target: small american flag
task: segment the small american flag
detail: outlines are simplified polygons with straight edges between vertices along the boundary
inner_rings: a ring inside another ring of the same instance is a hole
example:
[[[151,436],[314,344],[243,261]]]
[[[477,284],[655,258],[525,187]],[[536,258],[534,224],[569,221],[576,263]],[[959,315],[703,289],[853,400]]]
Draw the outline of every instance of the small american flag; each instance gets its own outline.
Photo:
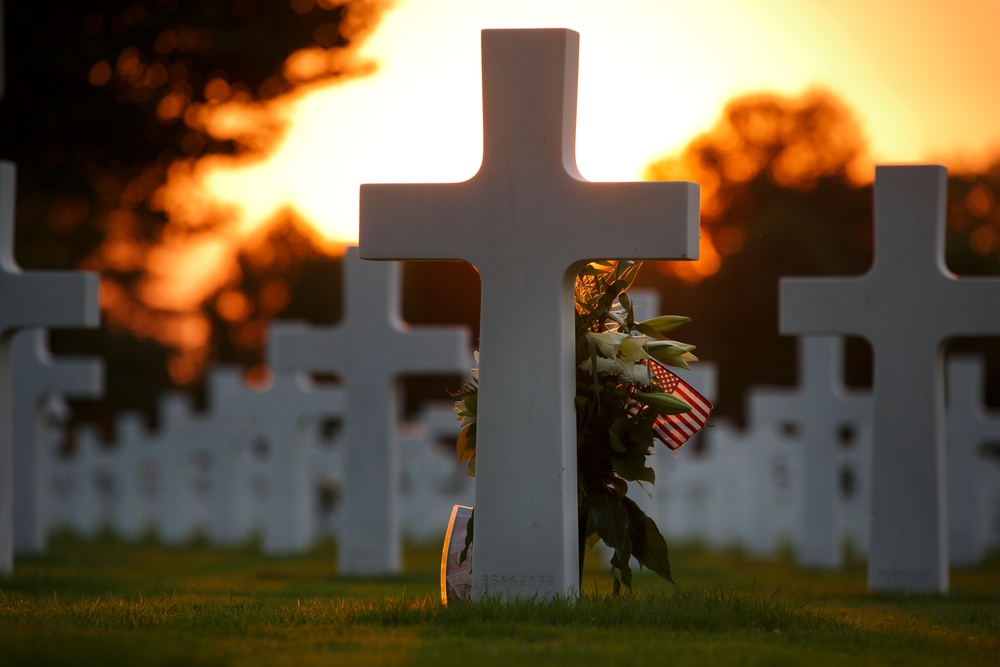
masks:
[[[690,412],[670,415],[658,415],[653,426],[653,435],[672,451],[678,449],[690,438],[701,430],[707,423],[714,406],[680,377],[658,362],[650,359],[647,362],[658,385],[667,393],[672,394],[688,403],[692,408]],[[639,407],[637,405],[634,412],[638,412]]]

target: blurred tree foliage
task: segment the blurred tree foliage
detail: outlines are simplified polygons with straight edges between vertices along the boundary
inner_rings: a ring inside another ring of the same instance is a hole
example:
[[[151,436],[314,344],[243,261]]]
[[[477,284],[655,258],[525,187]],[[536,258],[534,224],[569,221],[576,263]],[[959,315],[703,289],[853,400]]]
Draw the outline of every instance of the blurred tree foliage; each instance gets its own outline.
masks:
[[[778,334],[778,281],[783,276],[850,275],[865,273],[873,262],[873,192],[870,183],[862,185],[865,143],[851,113],[832,94],[817,90],[792,98],[771,94],[752,95],[730,101],[715,127],[689,144],[682,154],[650,165],[647,176],[653,180],[685,179],[702,184],[702,259],[693,263],[656,263],[657,273],[647,273],[639,280],[662,291],[662,310],[692,316],[686,339],[698,343],[698,354],[719,368],[719,412],[743,421],[744,395],[748,386],[795,383],[795,339]],[[1000,190],[1000,162],[986,173],[950,175],[946,262],[958,274],[1000,274],[1000,212],[995,203]],[[846,380],[853,385],[870,384],[871,350],[864,340],[848,339]],[[998,360],[995,340],[955,345],[985,349],[994,365]],[[1000,396],[1000,386],[991,378],[991,391]]]
[[[234,98],[247,101],[273,98],[304,82],[358,74],[344,55],[376,22],[381,3],[358,0],[201,0],[192,3],[175,0],[65,0],[61,1],[7,0],[4,7],[5,92],[0,107],[0,158],[17,163],[16,259],[25,270],[81,268],[102,273],[102,304],[114,303],[115,313],[105,313],[102,331],[53,331],[52,344],[55,350],[99,354],[106,359],[107,405],[151,409],[159,392],[171,385],[169,332],[182,328],[186,321],[145,304],[139,295],[148,251],[161,241],[167,223],[156,197],[174,160],[245,150],[238,138],[215,140],[201,124],[199,110]],[[319,264],[329,260],[299,238],[282,245],[271,272],[287,270],[291,251],[305,262],[295,273],[293,312],[305,301],[316,304],[329,300],[328,281],[312,280]],[[232,345],[220,345],[210,359],[240,361]],[[252,270],[246,274],[250,297],[268,286]],[[215,321],[227,321],[215,312],[218,296],[204,306]],[[310,58],[312,68],[292,67],[295,58]]]
[[[5,7],[5,91],[0,106],[0,157],[18,164],[17,261],[26,269],[84,268],[102,273],[103,329],[52,332],[55,351],[101,355],[106,362],[107,398],[100,404],[75,404],[78,415],[109,427],[114,409],[152,409],[163,388],[197,383],[202,368],[180,356],[172,341],[191,328],[208,327],[208,349],[199,363],[234,362],[251,368],[261,364],[267,323],[277,317],[332,323],[340,317],[340,262],[319,250],[291,214],[273,223],[267,236],[240,250],[238,277],[208,297],[195,314],[162,311],[142,300],[148,253],[163,242],[167,222],[157,198],[169,167],[178,160],[260,149],[260,142],[280,136],[281,126],[255,127],[255,137],[214,138],[203,126],[199,110],[234,99],[252,102],[276,97],[302,83],[366,74],[348,55],[375,25],[386,4],[377,0],[107,0],[7,0]],[[641,272],[637,284],[659,289],[663,311],[691,315],[686,336],[699,345],[699,355],[720,368],[719,414],[742,418],[744,389],[755,384],[791,384],[795,378],[793,339],[777,335],[778,281],[781,276],[862,274],[872,263],[872,190],[861,170],[866,144],[851,113],[830,93],[811,91],[801,96],[755,95],[731,101],[712,130],[694,139],[682,154],[649,166],[649,179],[694,179],[702,187],[702,259],[692,263],[654,263]],[[956,274],[998,274],[1000,162],[982,174],[951,174],[947,261]],[[403,318],[414,323],[465,323],[478,335],[479,283],[475,270],[461,263],[409,263],[405,269]],[[849,342],[849,382],[868,382],[870,352],[864,342]],[[444,398],[447,386],[422,384],[423,390]],[[991,396],[1000,396],[1000,384],[990,372]],[[189,234],[211,233],[212,229],[190,229]]]

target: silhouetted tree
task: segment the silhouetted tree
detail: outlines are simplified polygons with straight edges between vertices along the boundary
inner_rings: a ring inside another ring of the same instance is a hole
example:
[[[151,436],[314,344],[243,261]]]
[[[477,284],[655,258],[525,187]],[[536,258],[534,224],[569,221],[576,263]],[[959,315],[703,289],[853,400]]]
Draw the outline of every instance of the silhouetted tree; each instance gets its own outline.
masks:
[[[307,81],[357,74],[346,53],[376,22],[382,3],[372,0],[291,0],[283,3],[248,0],[161,0],[59,1],[7,0],[4,7],[5,92],[0,105],[0,158],[15,162],[18,169],[16,257],[25,269],[80,268],[101,272],[105,327],[99,332],[55,332],[52,345],[59,350],[103,354],[107,367],[108,402],[116,406],[149,407],[170,379],[165,370],[151,371],[172,356],[170,335],[195,321],[188,315],[164,312],[148,305],[140,296],[149,251],[160,243],[166,221],[157,197],[170,165],[179,159],[244,150],[239,137],[216,140],[201,123],[200,110],[232,100],[266,100]],[[271,138],[280,136],[281,126],[268,128]]]
[[[720,389],[718,412],[742,420],[745,389],[756,384],[792,384],[795,380],[795,340],[778,334],[778,281],[782,276],[851,275],[865,272],[872,264],[872,187],[858,184],[855,174],[864,155],[864,141],[850,112],[830,93],[811,91],[795,99],[766,93],[732,100],[713,129],[692,141],[680,155],[650,165],[648,177],[654,180],[687,179],[702,184],[702,260],[695,263],[656,263],[657,272],[645,272],[642,281],[662,291],[664,310],[692,316],[683,338],[699,345],[698,353],[719,367]],[[952,270],[961,273],[999,273],[1000,221],[995,203],[1000,187],[1000,169],[994,168],[989,173],[971,176],[954,175],[951,180],[947,258]],[[847,380],[854,385],[870,383],[870,347],[859,339],[848,339]]]

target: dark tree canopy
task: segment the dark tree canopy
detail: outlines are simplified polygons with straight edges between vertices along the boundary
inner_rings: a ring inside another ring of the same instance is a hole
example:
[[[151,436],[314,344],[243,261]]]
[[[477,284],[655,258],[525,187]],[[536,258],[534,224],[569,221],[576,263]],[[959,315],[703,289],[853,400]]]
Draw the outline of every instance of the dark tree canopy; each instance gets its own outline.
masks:
[[[351,58],[352,50],[373,28],[388,4],[377,0],[109,0],[7,0],[5,7],[5,92],[0,104],[0,159],[15,161],[18,171],[16,258],[25,269],[79,268],[101,272],[104,315],[101,331],[52,332],[55,350],[100,355],[105,359],[108,393],[103,406],[80,405],[77,414],[108,423],[115,408],[153,408],[160,391],[174,385],[196,386],[206,363],[230,362],[259,367],[267,323],[278,317],[334,323],[339,317],[340,260],[323,254],[291,215],[273,222],[267,235],[239,251],[237,278],[214,291],[192,312],[170,312],[150,304],[141,294],[151,252],[162,244],[168,223],[157,197],[171,165],[203,156],[257,150],[284,130],[277,124],[254,128],[254,136],[212,136],[205,127],[201,111],[236,99],[250,104],[275,98],[302,84],[371,73]],[[830,92],[811,91],[797,97],[762,94],[732,100],[711,132],[695,138],[682,153],[649,166],[650,179],[691,179],[702,185],[703,259],[696,263],[655,263],[641,271],[638,283],[661,290],[663,310],[693,317],[684,333],[720,371],[719,414],[741,416],[747,386],[794,382],[794,342],[777,334],[778,281],[781,276],[862,273],[872,261],[872,191],[857,174],[867,148],[852,113]],[[1000,162],[982,174],[952,174],[949,192],[948,263],[956,273],[1000,273]],[[456,322],[478,327],[478,282],[474,269],[458,263],[410,264],[405,269],[403,317],[415,323]],[[855,341],[849,345],[849,380],[864,384],[868,371],[867,346]],[[196,361],[179,353],[177,339],[202,334],[206,348]],[[189,234],[211,233],[211,218],[204,229],[189,229]]]

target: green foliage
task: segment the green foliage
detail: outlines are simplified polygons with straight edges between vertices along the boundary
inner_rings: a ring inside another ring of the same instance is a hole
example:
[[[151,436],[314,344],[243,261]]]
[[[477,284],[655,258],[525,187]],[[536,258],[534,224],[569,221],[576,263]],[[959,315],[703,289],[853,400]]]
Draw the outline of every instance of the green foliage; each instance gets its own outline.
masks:
[[[622,585],[632,588],[631,559],[671,581],[667,544],[653,521],[628,496],[629,482],[654,484],[656,475],[645,459],[654,449],[653,429],[658,416],[687,412],[692,408],[679,397],[664,392],[645,365],[653,359],[663,364],[688,368],[694,346],[670,339],[666,335],[690,320],[683,316],[661,316],[637,323],[632,302],[627,293],[637,276],[642,263],[630,261],[601,261],[586,265],[577,278],[575,294],[577,456],[579,539],[591,546],[601,540],[612,549],[611,566],[617,593]],[[478,377],[475,370],[473,378],[454,393],[455,411],[463,426],[455,448],[459,461],[468,461],[468,475],[475,475]],[[474,536],[470,529],[466,537],[466,552]]]
[[[646,336],[645,353],[665,364],[687,367],[694,346],[667,339],[667,334],[688,321],[685,316],[662,316],[636,323],[633,305],[627,293],[638,274],[641,262],[620,261],[593,263],[580,273],[576,290],[576,323],[578,372],[577,421],[579,512],[586,529],[581,539],[592,545],[597,537],[612,549],[611,565],[616,593],[621,585],[632,588],[631,559],[672,582],[667,544],[656,525],[628,495],[628,482],[655,483],[654,471],[645,463],[654,448],[653,426],[658,414],[677,414],[692,409],[682,400],[661,390],[655,382],[639,384],[607,365],[601,371],[598,360],[601,344],[595,334],[615,333]],[[622,339],[617,360],[627,368],[632,364],[625,347],[629,339]],[[670,347],[670,354],[654,354],[657,345],[662,350]]]

